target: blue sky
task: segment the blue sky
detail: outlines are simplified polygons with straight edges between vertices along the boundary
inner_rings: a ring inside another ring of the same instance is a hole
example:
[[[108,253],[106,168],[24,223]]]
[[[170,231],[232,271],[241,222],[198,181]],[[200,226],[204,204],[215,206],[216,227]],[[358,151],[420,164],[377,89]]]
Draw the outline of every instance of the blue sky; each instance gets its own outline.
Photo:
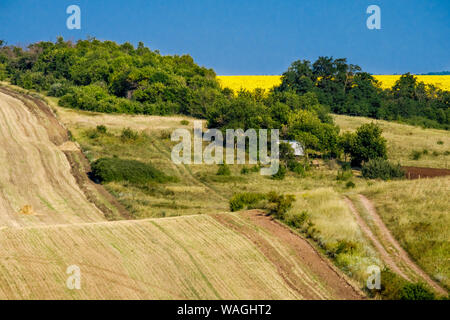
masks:
[[[122,1],[72,0],[0,0],[0,38],[11,44],[25,45],[41,40],[54,41],[59,34],[68,39],[75,40],[89,36],[120,42],[128,41],[135,44],[140,40],[153,49],[158,49],[164,54],[179,54],[190,53],[199,64],[214,68],[218,74],[281,74],[293,60],[308,59],[313,61],[319,56],[347,57],[349,61],[374,74],[411,73],[450,70],[450,0],[377,0],[246,0],[132,0]],[[81,30],[67,30],[66,25],[66,9],[71,3],[81,7]],[[369,30],[366,26],[366,9],[373,3],[381,8],[381,30]]]

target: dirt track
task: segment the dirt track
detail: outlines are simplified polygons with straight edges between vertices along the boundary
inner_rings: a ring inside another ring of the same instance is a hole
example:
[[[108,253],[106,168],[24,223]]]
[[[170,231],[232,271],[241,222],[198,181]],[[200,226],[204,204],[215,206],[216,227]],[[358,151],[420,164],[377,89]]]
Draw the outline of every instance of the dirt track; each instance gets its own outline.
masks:
[[[242,212],[241,216],[247,219],[251,224],[241,224],[227,215],[216,214],[214,217],[226,226],[244,235],[255,244],[258,248],[266,257],[270,261],[277,267],[278,271],[291,288],[307,299],[362,299],[363,295],[356,287],[349,284],[348,280],[327,261],[305,240],[282,225],[258,210]],[[291,255],[292,259],[287,259],[281,256],[276,245],[276,241],[281,241],[285,245],[290,247],[292,251]],[[262,235],[259,231],[251,227],[251,225],[256,225],[276,240],[270,243]],[[300,266],[303,273],[299,274],[294,271]]]
[[[0,226],[24,226],[46,224],[75,223],[105,220],[103,213],[86,198],[72,173],[72,169],[62,149],[68,149],[68,144],[61,145],[65,139],[63,130],[51,122],[56,120],[48,116],[45,112],[51,113],[50,109],[41,109],[36,105],[31,109],[32,102],[20,100],[2,90],[0,94],[0,162],[2,166],[0,173]],[[31,206],[31,212],[27,215],[18,213],[26,206]]]
[[[377,213],[372,203],[364,195],[359,195],[359,200],[363,206],[369,217],[368,217],[373,223],[378,232],[374,234],[371,229],[366,223],[350,199],[346,198],[345,199],[356,218],[357,221],[363,231],[372,242],[383,260],[390,269],[409,281],[415,281],[419,280],[425,282],[441,294],[448,295],[447,291],[434,281],[414,262],[411,259],[405,250],[400,245],[383,222],[381,218]]]
[[[225,217],[234,220],[233,216],[224,214],[215,219],[205,216],[155,221],[134,221],[108,222],[105,215],[126,217],[126,213],[104,192],[85,179],[85,174],[88,164],[76,144],[70,141],[66,132],[47,105],[33,98],[0,88],[0,187],[0,240],[3,250],[0,256],[0,298],[68,298],[64,287],[66,266],[75,263],[86,269],[88,286],[78,298],[217,298],[230,298],[359,299],[364,296],[356,289],[316,251],[304,240],[291,232],[285,227],[263,216],[250,214],[238,231]],[[105,201],[95,201],[99,193]],[[198,286],[195,290],[183,289]],[[168,273],[171,265],[175,271]],[[181,255],[175,262],[174,255]],[[104,264],[99,268],[100,260]],[[208,250],[215,245],[216,249]]]

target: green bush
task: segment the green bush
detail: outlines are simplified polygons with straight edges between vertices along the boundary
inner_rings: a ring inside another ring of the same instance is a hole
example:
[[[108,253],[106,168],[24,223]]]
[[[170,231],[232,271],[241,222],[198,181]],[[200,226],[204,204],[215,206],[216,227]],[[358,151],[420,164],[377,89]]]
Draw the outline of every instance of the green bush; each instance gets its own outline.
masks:
[[[436,298],[435,297],[434,293],[429,290],[424,284],[420,283],[408,283],[400,290],[399,295],[399,299],[404,300],[433,300]]]
[[[441,140],[440,140],[438,141],[437,142],[438,145],[442,145],[445,143]]]
[[[216,175],[223,176],[230,176],[231,174],[231,172],[229,166],[225,164],[220,164],[217,172]]]
[[[290,226],[297,229],[302,229],[305,224],[305,223],[309,221],[309,214],[307,211],[303,211],[299,214],[292,214],[286,217],[286,223]]]
[[[189,121],[187,120],[181,120],[180,123],[182,125],[189,125]]]
[[[139,135],[138,133],[129,128],[126,128],[122,130],[121,135],[121,139],[125,141],[134,141],[138,139]]]
[[[65,95],[70,92],[71,92],[72,88],[70,84],[67,82],[58,82],[51,85],[47,94],[49,96],[57,97],[61,97]]]
[[[273,191],[266,194],[248,192],[244,193],[240,193],[233,195],[229,202],[230,206],[230,210],[234,212],[246,208],[254,208],[259,207],[262,209],[267,209],[269,214],[275,216],[276,218],[283,219],[295,200],[295,197],[292,195],[282,195]],[[265,200],[268,202],[261,202]]]
[[[355,186],[356,186],[354,182],[350,181],[348,181],[345,186],[350,189],[351,188],[355,188]]]
[[[274,216],[279,219],[283,219],[288,211],[292,206],[295,200],[295,196],[291,195],[285,195],[279,194],[273,191],[267,194],[267,198],[268,202],[267,209],[269,209],[269,214]]]
[[[289,170],[303,177],[306,173],[306,169],[304,165],[298,161],[294,160],[288,160],[287,162],[287,166]]]
[[[250,173],[250,168],[246,167],[243,167],[240,172],[242,175],[245,175]]]
[[[240,193],[233,195],[229,202],[230,208],[230,210],[233,212],[256,205],[256,204],[261,201],[266,197],[262,194],[258,193]]]
[[[363,165],[362,169],[362,173],[363,177],[370,179],[376,179],[378,178],[384,180],[388,180],[400,178],[404,178],[405,173],[399,164],[394,164],[384,159],[373,159]]]
[[[285,178],[287,171],[286,166],[285,166],[282,164],[279,165],[279,170],[274,175],[273,174],[271,178],[275,180],[283,180]]]
[[[351,254],[357,250],[358,250],[358,245],[356,242],[345,240],[339,240],[337,243],[336,247],[334,248],[333,253],[334,255],[343,254]]]
[[[419,160],[421,158],[422,154],[422,152],[417,150],[413,150],[411,153],[411,156],[410,156],[412,160]]]
[[[253,172],[253,173],[258,172],[260,171],[260,167],[257,165],[250,167],[244,167],[242,168],[240,173],[244,175],[249,174]]]
[[[384,300],[399,300],[399,296],[402,289],[408,282],[398,275],[388,269],[382,269],[381,272],[381,289],[379,293]],[[373,292],[369,292],[370,295],[373,296]]]
[[[138,184],[144,184],[150,182],[157,182],[161,183],[170,181],[174,181],[174,178],[168,176],[155,168],[151,164],[133,160],[129,160],[117,158],[100,158],[91,165],[93,179],[99,182],[104,183],[115,181],[126,181]]]
[[[370,160],[379,158],[386,159],[387,157],[387,144],[386,140],[382,136],[382,129],[378,125],[374,123],[364,124],[357,129],[355,134],[349,134],[354,136],[348,137],[350,145],[348,147],[351,158],[351,162],[353,166],[360,166],[361,164]]]
[[[101,134],[105,134],[107,133],[107,129],[106,126],[102,125],[98,125],[96,128],[97,131]]]

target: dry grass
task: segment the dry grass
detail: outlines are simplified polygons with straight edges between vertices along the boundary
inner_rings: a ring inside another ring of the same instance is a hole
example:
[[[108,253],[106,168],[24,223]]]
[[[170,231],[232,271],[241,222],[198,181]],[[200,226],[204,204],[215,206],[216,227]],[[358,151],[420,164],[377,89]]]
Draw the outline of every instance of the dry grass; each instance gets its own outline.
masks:
[[[90,160],[94,160],[103,157],[117,156],[121,158],[133,159],[145,162],[149,161],[160,170],[167,174],[178,178],[178,182],[150,185],[144,190],[123,182],[116,182],[105,184],[106,188],[124,204],[136,218],[161,217],[229,211],[228,201],[234,193],[249,191],[268,192],[274,190],[281,192],[290,192],[298,190],[309,190],[319,187],[340,185],[335,179],[336,175],[336,169],[329,170],[327,166],[322,169],[313,171],[304,179],[290,173],[284,181],[278,181],[262,176],[258,173],[253,173],[246,175],[241,174],[242,165],[230,165],[232,176],[216,176],[218,165],[176,165],[171,161],[170,153],[174,143],[168,138],[173,130],[180,127],[180,117],[133,116],[123,115],[99,115],[87,112],[79,112],[56,107],[60,119],[70,130]],[[119,138],[121,130],[128,127],[141,133],[140,138],[133,142],[124,142]],[[93,139],[88,136],[90,131],[98,125],[105,125],[109,133]],[[194,122],[190,121],[190,125],[183,127],[191,128]]]
[[[295,193],[297,199],[290,214],[297,215],[306,211],[309,217],[309,221],[313,223],[318,233],[314,235],[318,242],[325,251],[332,252],[342,243],[346,243],[351,245],[355,245],[355,249],[350,251],[341,253],[336,256],[336,261],[339,267],[359,282],[362,288],[364,287],[367,276],[366,270],[369,265],[381,265],[381,261],[377,256],[376,252],[372,248],[370,243],[366,240],[348,207],[341,196],[331,188],[320,188],[311,191],[299,193]]]
[[[180,118],[107,115],[111,130],[117,134],[123,127],[130,127],[147,132],[149,137],[143,145],[125,146],[117,145],[117,141],[95,142],[85,138],[83,131],[104,123],[104,116],[93,116],[88,113],[79,113],[59,108],[57,113],[73,132],[78,141],[85,147],[92,158],[117,153],[117,155],[151,161],[160,169],[179,178],[179,182],[156,186],[152,193],[144,193],[127,185],[116,183],[107,185],[110,191],[139,217],[156,217],[228,211],[228,199],[236,192],[268,192],[274,190],[283,193],[296,194],[297,200],[293,213],[297,214],[305,210],[310,213],[310,217],[320,235],[319,239],[325,248],[333,250],[341,242],[357,243],[358,250],[341,254],[336,259],[337,264],[363,286],[366,278],[366,269],[368,265],[381,263],[372,247],[362,235],[353,217],[339,193],[349,191],[343,187],[344,182],[335,181],[338,167],[331,163],[313,171],[303,178],[290,174],[282,181],[271,180],[256,173],[240,175],[241,166],[231,166],[232,176],[216,179],[217,166],[200,165],[174,166],[169,159],[172,143],[161,135],[164,131],[168,132],[180,126]],[[423,129],[412,126],[383,121],[377,121],[382,127],[388,142],[389,158],[407,165],[438,167],[448,167],[446,163],[448,156],[432,156],[433,150],[443,154],[450,144],[450,138],[445,130]],[[358,117],[336,116],[336,122],[345,130],[354,130],[362,124],[376,120]],[[422,150],[429,149],[429,154],[416,161],[410,159],[410,153],[416,149]],[[357,176],[352,179],[356,184],[358,189],[363,189],[368,185],[366,181]],[[389,186],[389,184],[373,181],[372,186]],[[385,195],[394,199],[395,191]],[[149,131],[145,126],[162,129]]]
[[[363,124],[373,122],[377,123],[383,130],[383,136],[387,139],[388,145],[388,158],[394,161],[398,161],[405,166],[412,166],[442,168],[450,168],[450,153],[446,155],[445,153],[450,151],[450,135],[448,131],[435,129],[424,129],[419,127],[380,120],[371,119],[362,117],[355,117],[339,115],[334,115],[335,123],[340,126],[342,131],[354,131]],[[423,150],[427,150],[427,154],[422,154],[419,160],[413,160],[412,155],[413,151],[423,152]]]
[[[449,262],[450,254],[450,223],[448,194],[450,190],[450,177],[392,182],[380,182],[362,189],[362,193],[371,199],[384,222],[391,231],[395,237],[417,263],[430,275],[448,288],[450,287],[450,267]]]
[[[226,227],[208,215],[160,219],[113,222],[66,226],[0,230],[0,299],[302,299],[300,295],[289,287],[276,268],[253,243],[244,236]],[[66,285],[66,268],[72,264],[81,268],[81,290],[67,290]],[[272,243],[283,259],[293,260],[291,249],[275,239],[258,231],[267,243]],[[304,265],[294,264],[293,274],[305,274]],[[318,290],[330,290],[317,283],[314,288]],[[240,219],[233,215],[229,215],[233,219]],[[312,277],[310,281],[314,284],[316,280]]]

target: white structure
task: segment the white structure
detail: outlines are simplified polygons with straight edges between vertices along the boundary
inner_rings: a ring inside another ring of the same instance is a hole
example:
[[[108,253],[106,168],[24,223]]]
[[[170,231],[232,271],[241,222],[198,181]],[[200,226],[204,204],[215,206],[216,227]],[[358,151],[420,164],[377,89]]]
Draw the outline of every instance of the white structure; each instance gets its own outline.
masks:
[[[294,151],[294,155],[297,156],[304,156],[304,149],[300,142],[293,140],[279,140],[279,143],[287,143],[291,146]]]

